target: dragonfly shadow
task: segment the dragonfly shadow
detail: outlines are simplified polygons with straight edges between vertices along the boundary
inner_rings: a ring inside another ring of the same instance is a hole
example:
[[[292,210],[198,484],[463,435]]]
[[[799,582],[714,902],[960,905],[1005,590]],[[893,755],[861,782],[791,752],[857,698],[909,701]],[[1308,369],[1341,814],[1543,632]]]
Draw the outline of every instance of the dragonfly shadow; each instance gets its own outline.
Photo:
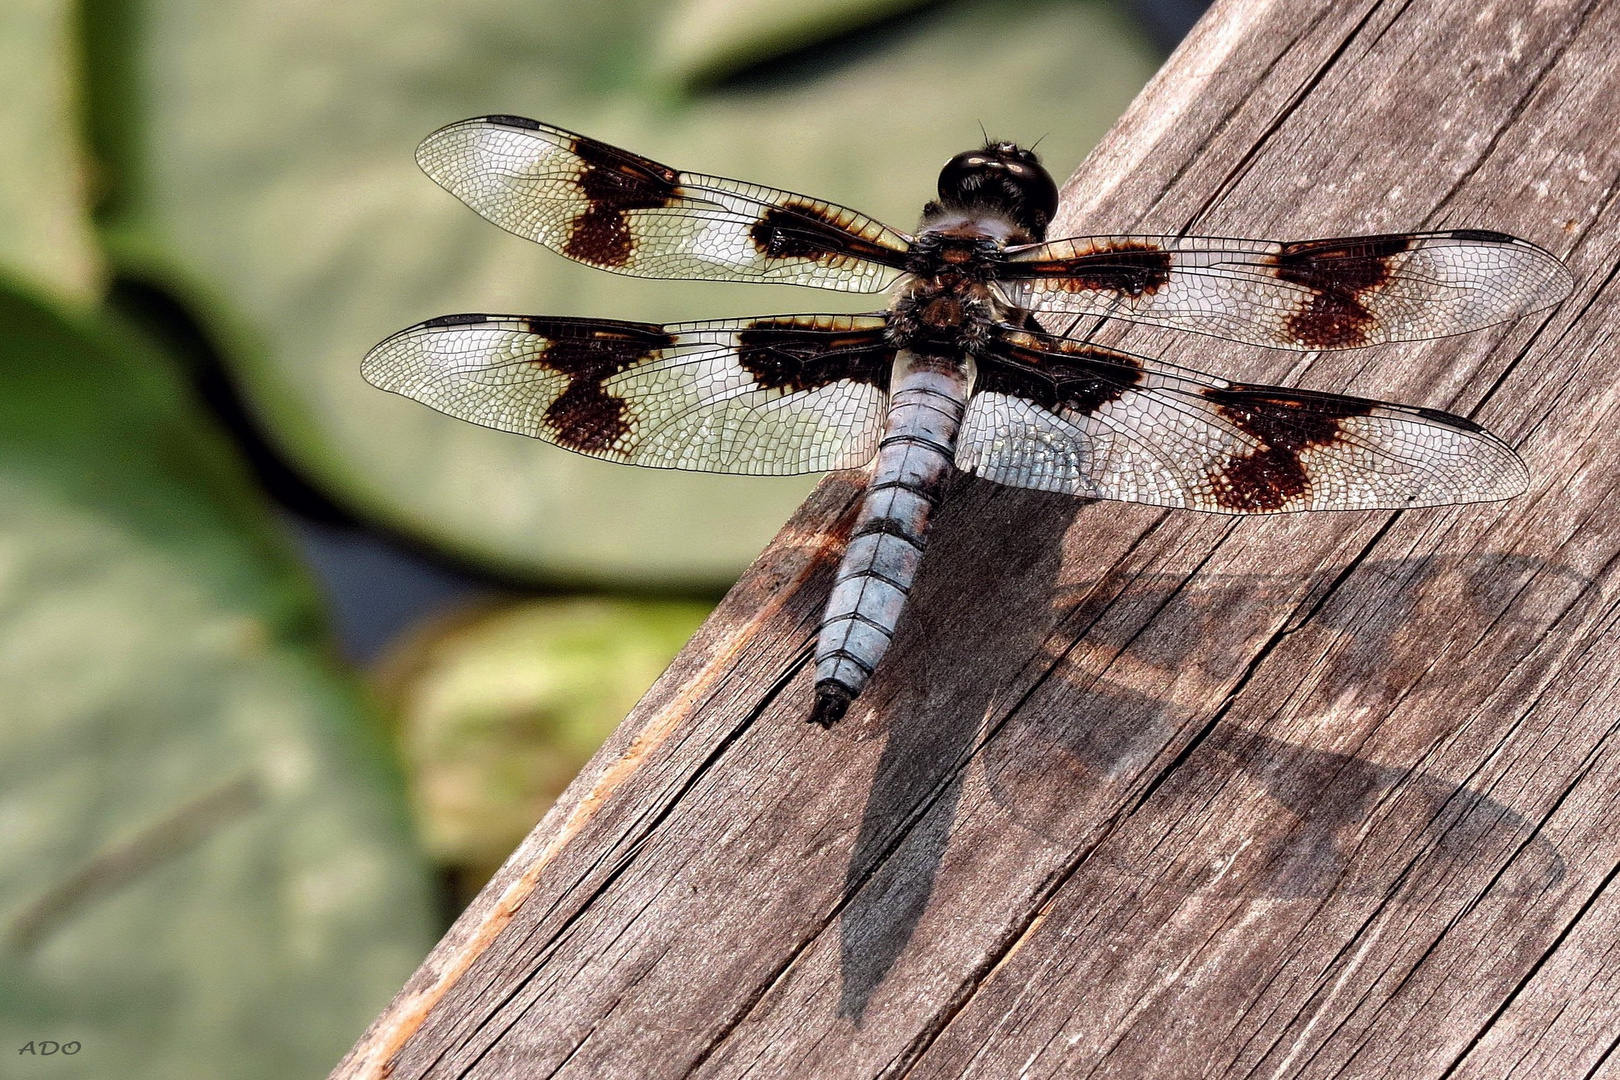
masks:
[[[1311,625],[1331,632],[1343,646],[1329,649],[1319,662],[1326,666],[1318,679],[1339,689],[1355,704],[1370,707],[1387,704],[1397,689],[1385,676],[1391,672],[1425,669],[1431,682],[1463,674],[1461,658],[1436,665],[1435,643],[1451,638],[1459,626],[1492,624],[1494,633],[1518,639],[1503,646],[1527,653],[1544,631],[1529,599],[1559,591],[1594,602],[1588,579],[1571,569],[1534,557],[1505,553],[1472,555],[1440,554],[1364,562],[1357,573],[1382,582],[1374,606],[1326,602],[1312,614]],[[1327,565],[1305,582],[1289,574],[1212,574],[1189,584],[1177,574],[1138,581],[1128,602],[1159,613],[1159,622],[1176,624],[1177,633],[1139,634],[1135,624],[1097,620],[1086,633],[1086,644],[1109,654],[1129,649],[1129,662],[1165,672],[1194,672],[1221,681],[1251,662],[1252,638],[1233,630],[1237,612],[1310,608],[1310,599],[1328,590],[1343,568]],[[1100,582],[1085,582],[1063,588],[1054,601],[1071,619],[1086,613]]]
[[[1541,892],[1564,880],[1568,867],[1557,847],[1538,834],[1536,825],[1506,804],[1478,790],[1418,770],[1379,764],[1264,736],[1237,732],[1211,749],[1214,760],[1231,765],[1255,782],[1293,818],[1293,824],[1256,855],[1248,880],[1229,877],[1217,891],[1243,890],[1279,898],[1316,897],[1330,890],[1354,894],[1382,893],[1397,885],[1402,893],[1432,901],[1478,891],[1485,883],[1478,872],[1493,870],[1509,851],[1503,877],[1491,885],[1500,895],[1523,896]],[[1398,844],[1380,842],[1381,836],[1399,837]]]
[[[902,960],[935,893],[972,757],[977,753],[989,795],[1014,820],[1059,850],[1074,850],[1135,795],[1143,775],[1180,733],[1196,729],[1205,719],[1173,700],[1099,680],[1080,686],[1058,671],[1048,690],[1059,698],[1002,716],[997,699],[1023,664],[1086,664],[1086,655],[1122,657],[1196,683],[1249,661],[1225,631],[1240,608],[1299,607],[1334,581],[1343,567],[1325,568],[1314,582],[1283,575],[1136,578],[1124,602],[1157,612],[1176,632],[1156,636],[1085,616],[1085,586],[1060,591],[1045,618],[1031,618],[1029,599],[1057,580],[1063,536],[1081,504],[967,482],[943,510],[892,660],[869,689],[870,723],[888,733],[848,868],[841,926],[841,1014],[859,1024],[877,989]],[[1191,806],[1243,804],[1266,820],[1258,838],[1241,838],[1241,857],[1219,866],[1202,843],[1101,849],[1099,871],[1151,888],[1247,897],[1308,898],[1326,893],[1439,897],[1490,888],[1494,895],[1523,896],[1552,887],[1566,876],[1565,858],[1522,814],[1487,792],[1416,769],[1304,745],[1221,722],[1136,814],[1189,815]],[[1448,623],[1490,625],[1494,635],[1511,634],[1528,657],[1540,635],[1549,592],[1592,595],[1585,578],[1564,567],[1517,555],[1435,556],[1365,563],[1357,571],[1391,579],[1375,612],[1327,601],[1315,609],[1311,623],[1335,635],[1318,671],[1338,699],[1360,708],[1384,709],[1402,690],[1381,675],[1403,666],[1414,648],[1431,661],[1436,634],[1412,627],[1442,610]],[[1464,690],[1466,664],[1448,671],[1428,663],[1428,689]],[[1058,624],[1087,625],[1082,648],[1053,650]],[[1215,844],[1230,841],[1231,819],[1209,812],[1201,825]]]
[[[888,732],[846,872],[846,905],[840,918],[840,1014],[859,1024],[871,999],[911,941],[934,890],[962,792],[963,772],[996,692],[1008,682],[1009,664],[1036,654],[1055,621],[1029,618],[1028,596],[1047,594],[1060,566],[1063,535],[1084,503],[1071,497],[1008,489],[960,476],[930,531],[929,551],[891,654],[862,699],[871,706],[873,722]]]
[[[1522,814],[1486,792],[1412,767],[1304,745],[1224,722],[1215,726],[1136,814],[1175,819],[1186,843],[1144,851],[1103,849],[1098,858],[1103,872],[1194,892],[1285,898],[1317,897],[1329,891],[1354,894],[1404,892],[1431,898],[1486,887],[1480,873],[1502,870],[1488,885],[1498,895],[1527,895],[1553,886],[1566,875],[1565,859]],[[1333,644],[1315,663],[1316,696],[1380,715],[1410,688],[1410,677],[1386,678],[1390,671],[1421,670],[1428,696],[1446,697],[1456,711],[1480,706],[1487,690],[1466,663],[1435,663],[1438,636],[1412,627],[1438,608],[1459,626],[1489,625],[1499,644],[1529,663],[1549,608],[1598,600],[1585,578],[1566,567],[1515,555],[1457,557],[1439,555],[1367,564],[1361,571],[1398,582],[1375,611],[1325,603],[1312,622],[1333,634]],[[1064,685],[1062,705],[1013,716],[983,752],[990,794],[1019,824],[1056,845],[1071,848],[1099,815],[1113,815],[1178,735],[1199,728],[1207,718],[1172,702],[1106,681]],[[1174,672],[1185,681],[1214,676],[1245,657],[1221,656],[1223,636],[1213,631],[1236,603],[1255,604],[1289,587],[1259,575],[1214,577],[1190,587],[1180,578],[1142,586],[1189,610],[1182,622],[1205,629],[1193,634],[1102,641],[1104,655],[1128,654],[1138,670]],[[1453,721],[1440,715],[1424,718],[1424,740],[1443,738]],[[1234,840],[1236,815],[1262,824]],[[1210,858],[1210,851],[1241,851],[1231,863]],[[1257,789],[1264,796],[1258,809],[1244,793]]]
[[[1502,873],[1489,886],[1500,896],[1529,896],[1559,884],[1568,871],[1564,857],[1523,814],[1485,792],[1410,767],[1386,765],[1221,724],[1178,769],[1178,779],[1135,813],[1177,820],[1186,844],[1156,846],[1150,851],[1105,849],[1097,855],[1099,872],[1161,891],[1283,899],[1319,898],[1325,894],[1382,895],[1394,890],[1429,901],[1478,891],[1500,864]],[[987,747],[987,774],[991,795],[1021,826],[1059,846],[1084,829],[1075,812],[1088,800],[1065,798],[1064,793],[1098,791],[1147,755],[1154,733],[1122,723],[1120,718],[1141,716],[1153,705],[1124,691],[1097,689],[1067,717],[1043,723],[1044,733],[1024,732],[1044,741],[1048,767],[1039,786],[1014,777],[994,747]],[[1212,790],[1219,810],[1194,824],[1189,807],[1209,802]],[[1257,787],[1270,807],[1242,806],[1247,786]],[[1235,839],[1228,826],[1239,820],[1265,823]],[[1240,864],[1210,858],[1210,852],[1242,850]]]

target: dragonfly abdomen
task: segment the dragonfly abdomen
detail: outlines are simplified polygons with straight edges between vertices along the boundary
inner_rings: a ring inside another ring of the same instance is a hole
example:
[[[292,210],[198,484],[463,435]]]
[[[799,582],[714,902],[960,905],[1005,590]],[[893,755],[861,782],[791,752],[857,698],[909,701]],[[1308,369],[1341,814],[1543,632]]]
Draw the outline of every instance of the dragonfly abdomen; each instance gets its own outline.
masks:
[[[871,480],[824,612],[816,651],[817,697],[811,720],[826,727],[837,721],[861,690],[890,645],[921,560],[930,516],[953,470],[956,442],[975,374],[972,359],[900,352],[895,360],[886,425]]]

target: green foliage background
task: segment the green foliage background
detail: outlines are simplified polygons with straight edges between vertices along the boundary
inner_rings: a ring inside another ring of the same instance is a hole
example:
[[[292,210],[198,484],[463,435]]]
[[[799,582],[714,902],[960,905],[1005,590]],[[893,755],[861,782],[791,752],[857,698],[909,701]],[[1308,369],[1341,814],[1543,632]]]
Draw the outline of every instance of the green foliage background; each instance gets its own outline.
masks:
[[[695,0],[604,5],[553,0],[353,0],[321,6],[261,0],[10,0],[0,7],[0,1054],[45,1039],[82,1044],[74,1058],[14,1059],[16,1075],[282,1078],[325,1074],[443,929],[421,836],[486,873],[702,617],[700,603],[556,599],[467,617],[423,634],[372,686],[335,659],[321,600],[265,498],[193,388],[185,361],[104,302],[117,281],[173,300],[207,335],[266,435],[297,470],[359,517],[465,562],[551,588],[710,595],[744,566],[809,488],[811,479],[750,480],[621,469],[448,419],[364,385],[357,362],[374,341],[410,322],[460,309],[674,319],[791,311],[876,309],[882,301],[791,289],[630,281],[573,266],[486,224],[415,171],[413,145],[442,123],[489,111],[537,115],[688,168],[752,179],[845,203],[909,229],[943,159],[989,132],[1041,145],[1056,173],[1066,174],[1147,77],[1156,59],[1128,21],[1100,0]],[[403,754],[424,826],[412,829]]]

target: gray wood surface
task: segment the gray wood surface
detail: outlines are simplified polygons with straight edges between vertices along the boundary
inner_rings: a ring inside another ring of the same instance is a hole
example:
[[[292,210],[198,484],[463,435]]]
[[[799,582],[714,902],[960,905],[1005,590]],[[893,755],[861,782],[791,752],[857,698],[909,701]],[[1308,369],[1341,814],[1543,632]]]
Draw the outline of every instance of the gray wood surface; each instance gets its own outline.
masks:
[[[1615,562],[1620,554],[1620,312],[1613,293],[1620,247],[1620,2],[1234,0],[1217,5],[1071,182],[1055,233],[1190,231],[1285,238],[1470,226],[1514,232],[1569,259],[1577,293],[1558,310],[1460,339],[1301,358],[1164,332],[1128,331],[1132,348],[1233,376],[1385,397],[1470,414],[1520,447],[1535,474],[1529,493],[1504,505],[1241,520],[1013,491],[962,478],[942,514],[896,649],[845,721],[829,733],[810,727],[809,644],[861,478],[829,477],[334,1075],[342,1077],[1193,1076],[1570,1077],[1620,1075],[1619,705]]]

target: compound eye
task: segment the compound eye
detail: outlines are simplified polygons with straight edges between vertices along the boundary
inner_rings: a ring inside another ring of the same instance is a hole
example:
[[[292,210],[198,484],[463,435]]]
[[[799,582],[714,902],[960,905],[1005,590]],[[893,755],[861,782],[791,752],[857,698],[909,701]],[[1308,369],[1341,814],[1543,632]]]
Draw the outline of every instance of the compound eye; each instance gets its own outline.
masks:
[[[1059,195],[1057,186],[1045,169],[1039,166],[1020,162],[1009,162],[1006,167],[1008,173],[1017,185],[1025,201],[1026,206],[1041,213],[1044,222],[1049,222],[1056,214]]]
[[[1001,168],[1001,163],[987,156],[981,151],[967,151],[954,156],[944,166],[939,177],[938,190],[941,200],[950,205],[960,204],[968,194],[979,186],[982,181],[977,176],[987,170]]]
[[[1056,185],[1032,154],[1011,144],[1002,144],[964,152],[950,159],[942,169],[939,180],[939,196],[943,206],[999,212],[1035,236],[1041,236],[1056,211],[1058,196]]]

